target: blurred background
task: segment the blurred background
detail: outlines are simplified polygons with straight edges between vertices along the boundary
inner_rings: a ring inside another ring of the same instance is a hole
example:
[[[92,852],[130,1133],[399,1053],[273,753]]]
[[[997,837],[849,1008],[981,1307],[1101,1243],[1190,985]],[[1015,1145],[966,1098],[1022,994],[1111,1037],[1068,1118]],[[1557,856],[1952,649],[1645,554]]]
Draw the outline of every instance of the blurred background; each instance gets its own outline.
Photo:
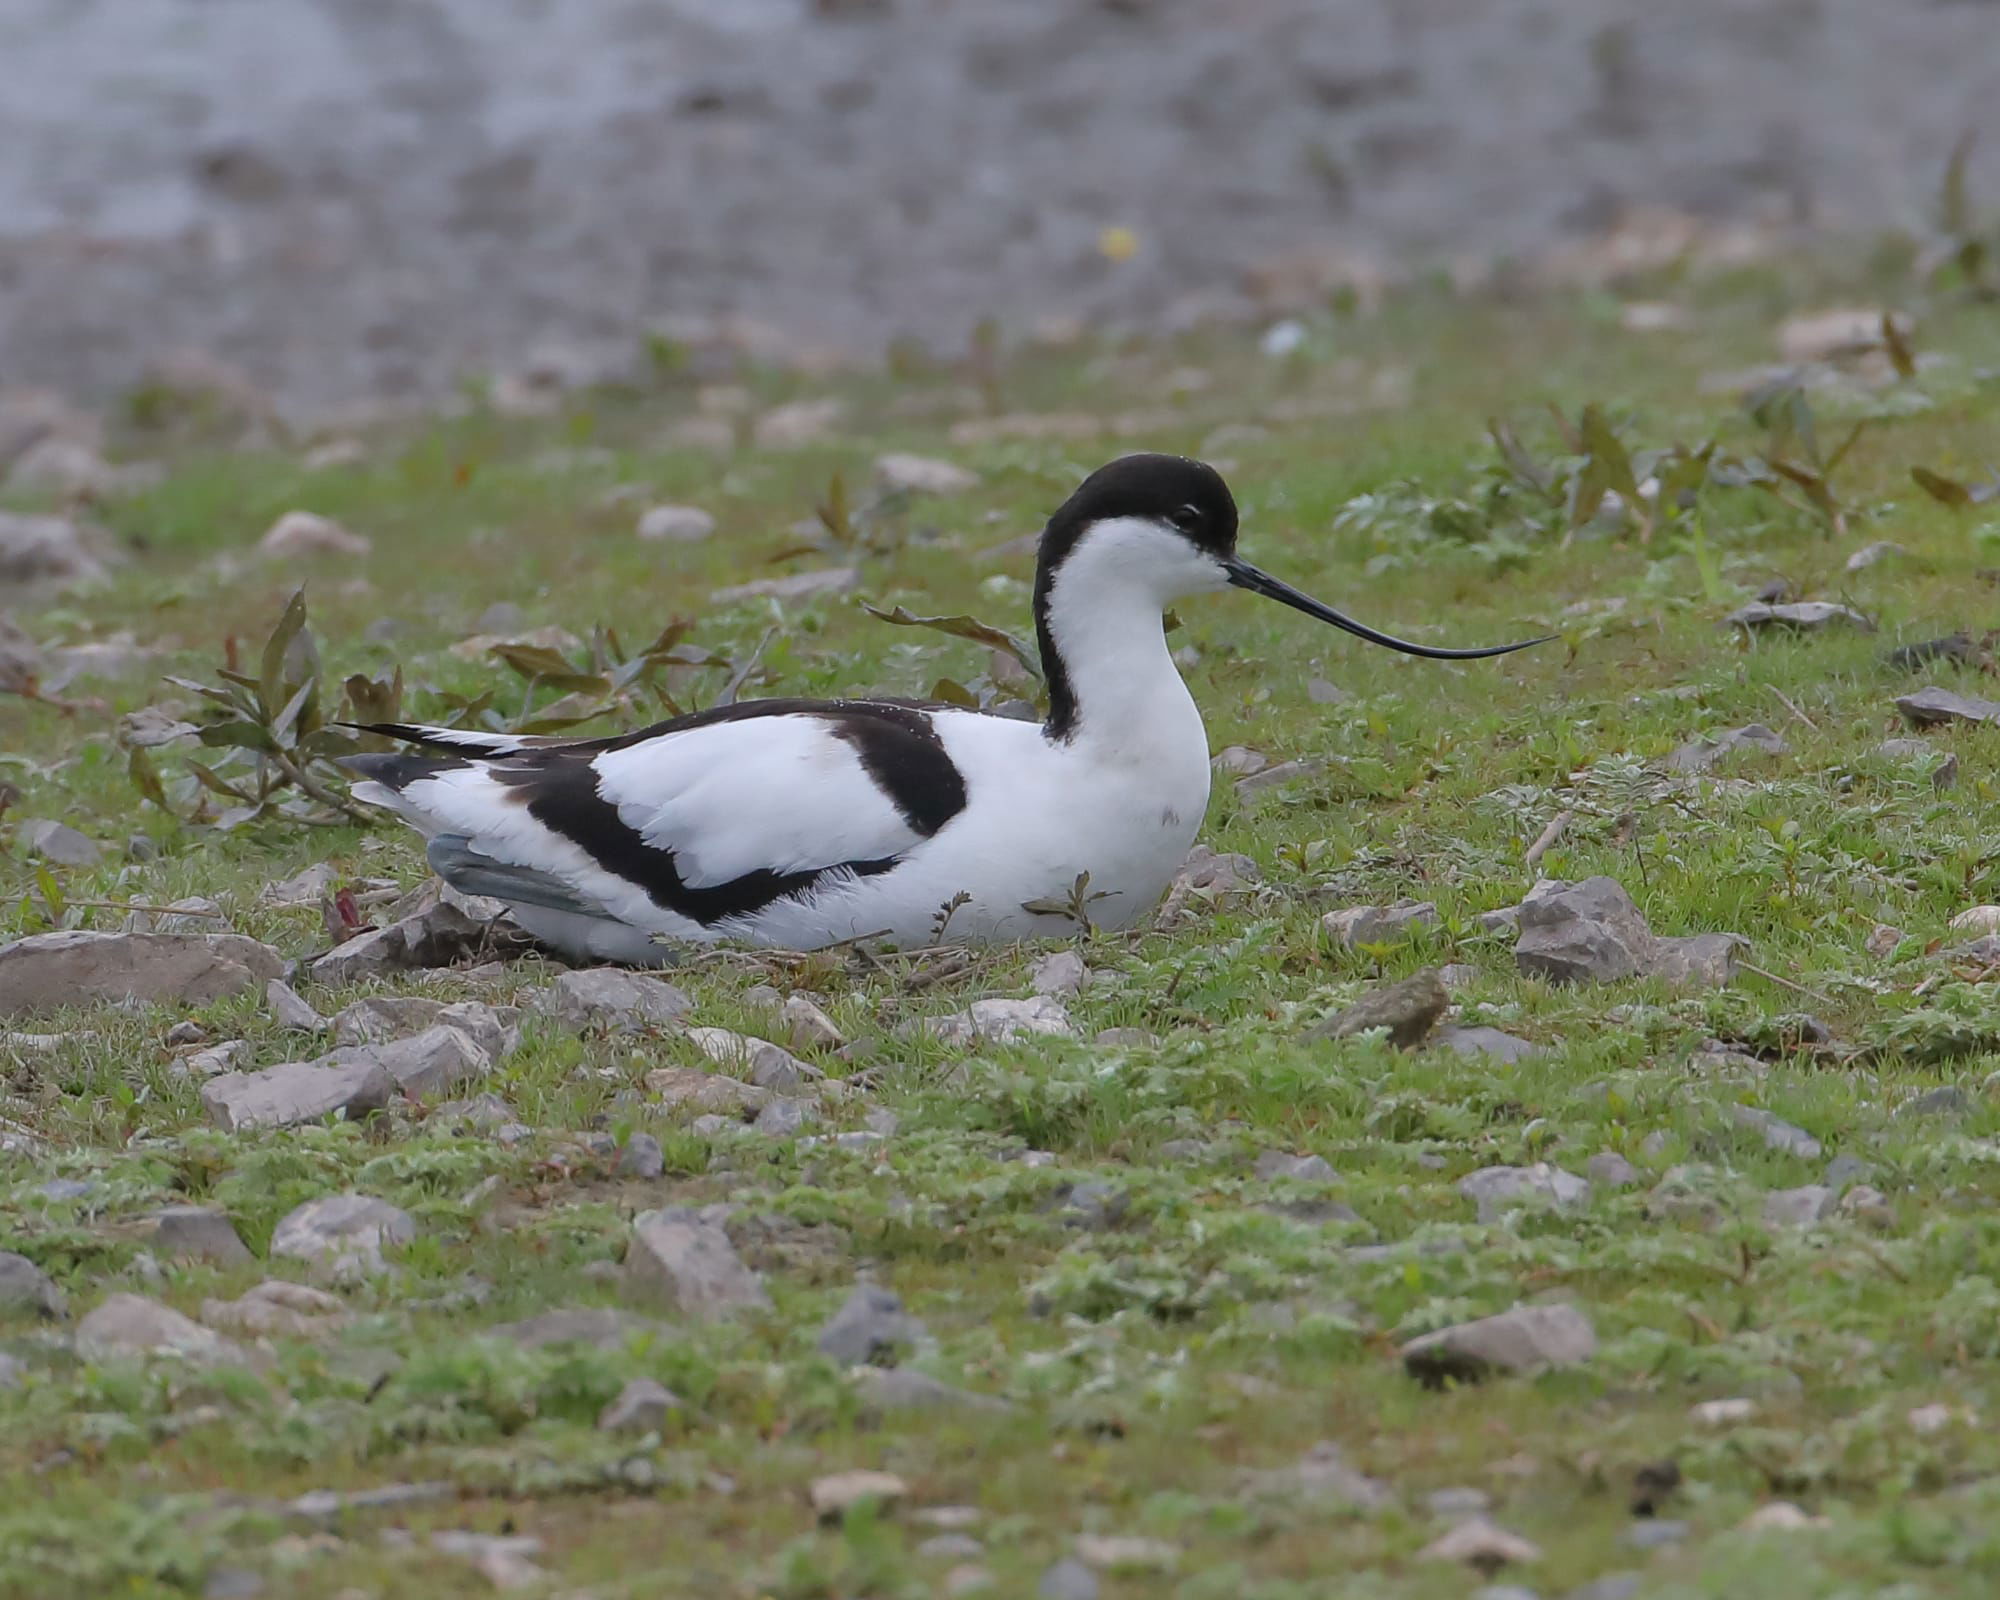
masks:
[[[1695,249],[1748,254],[1797,229],[1924,234],[1953,145],[2000,101],[2000,5],[1988,0],[794,0],[0,0],[0,377],[100,403],[179,363],[232,371],[297,419],[420,403],[477,374],[564,385],[614,378],[663,349],[810,365],[876,359],[898,338],[958,351],[981,320],[1058,337],[1073,322],[1154,328],[1274,313],[1416,270],[1590,275]],[[1995,188],[1997,132],[1967,170]]]

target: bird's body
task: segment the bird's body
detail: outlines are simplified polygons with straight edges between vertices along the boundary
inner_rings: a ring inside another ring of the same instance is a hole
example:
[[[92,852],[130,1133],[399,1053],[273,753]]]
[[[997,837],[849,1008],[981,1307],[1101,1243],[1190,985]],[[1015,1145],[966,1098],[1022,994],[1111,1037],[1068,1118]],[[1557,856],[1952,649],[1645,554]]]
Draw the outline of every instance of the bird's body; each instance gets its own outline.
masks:
[[[896,944],[1013,939],[1132,924],[1153,906],[1194,841],[1209,795],[1208,743],[1199,714],[1166,648],[1162,612],[1175,598],[1236,584],[1316,607],[1235,558],[1235,505],[1213,469],[1180,458],[1140,456],[1101,469],[1049,522],[1037,567],[1036,619],[1051,707],[1046,723],[900,700],[754,701],[698,713],[613,739],[568,741],[398,725],[377,729],[427,747],[429,753],[351,757],[358,798],[392,808],[428,836],[431,862],[460,889],[504,899],[530,933],[571,956],[644,965],[669,959],[669,944],[732,940],[801,950],[877,934]]]

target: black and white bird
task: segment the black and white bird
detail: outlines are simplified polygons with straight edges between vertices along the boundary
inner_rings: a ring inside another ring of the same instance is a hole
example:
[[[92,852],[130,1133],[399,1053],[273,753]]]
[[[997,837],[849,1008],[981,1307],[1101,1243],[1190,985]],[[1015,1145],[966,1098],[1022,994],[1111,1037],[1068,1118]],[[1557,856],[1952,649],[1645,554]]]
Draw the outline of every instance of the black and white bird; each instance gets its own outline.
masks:
[[[1090,923],[1108,929],[1132,924],[1158,900],[1195,839],[1209,797],[1210,755],[1202,719],[1168,652],[1162,614],[1173,600],[1238,586],[1379,644],[1426,658],[1465,659],[1503,654],[1541,640],[1477,649],[1437,649],[1380,634],[1266,574],[1237,555],[1238,509],[1220,474],[1197,460],[1145,453],[1116,460],[1090,475],[1051,518],[1041,536],[1032,606],[1050,706],[1044,723],[895,698],[751,701],[695,713],[616,737],[580,741],[395,724],[372,727],[427,752],[352,756],[356,799],[392,809],[427,836],[429,861],[457,889],[503,900],[530,934],[572,957],[646,965],[667,961],[672,943],[732,940],[799,950],[874,935],[905,946],[929,943],[947,905],[951,938],[996,941],[1075,932],[1063,903],[1086,872]]]

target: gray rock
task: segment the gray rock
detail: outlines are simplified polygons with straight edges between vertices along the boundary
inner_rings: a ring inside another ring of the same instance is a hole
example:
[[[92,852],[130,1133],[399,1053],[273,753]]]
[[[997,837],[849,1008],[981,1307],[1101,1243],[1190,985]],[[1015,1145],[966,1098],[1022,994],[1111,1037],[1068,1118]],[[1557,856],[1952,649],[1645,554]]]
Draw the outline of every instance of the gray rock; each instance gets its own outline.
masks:
[[[822,1328],[816,1340],[816,1350],[847,1366],[892,1367],[899,1352],[928,1338],[928,1331],[922,1321],[906,1313],[898,1296],[884,1287],[858,1283],[844,1304]]]
[[[2000,724],[2000,702],[1962,695],[1936,687],[1928,687],[1912,694],[1898,697],[1895,702],[1898,709],[1913,726],[1922,728],[1956,722]]]
[[[738,1121],[751,1117],[773,1099],[770,1093],[729,1076],[680,1067],[654,1069],[646,1075],[646,1085],[664,1107],[671,1110],[686,1109],[729,1116]]]
[[[1156,1048],[1161,1041],[1158,1035],[1148,1030],[1134,1027],[1111,1027],[1101,1030],[1093,1036],[1093,1044],[1108,1048]]]
[[[1781,630],[1798,631],[1820,631],[1836,626],[1854,627],[1864,631],[1874,631],[1874,622],[1862,613],[1847,606],[1821,601],[1771,603],[1759,601],[1743,606],[1723,619],[1726,625],[1749,631]]]
[[[1073,1036],[1076,1030],[1065,1008],[1052,997],[1038,996],[1032,999],[989,998],[973,1002],[965,1011],[927,1021],[926,1028],[944,1043],[963,1046],[981,1042],[1007,1043],[1023,1035]]]
[[[266,1004],[282,1028],[315,1033],[323,1032],[329,1025],[326,1020],[283,979],[273,978],[265,986]]]
[[[416,1236],[416,1223],[407,1213],[380,1199],[349,1192],[302,1203],[278,1222],[270,1244],[270,1256],[302,1260],[337,1278],[363,1276],[384,1269],[383,1249],[407,1243]]]
[[[1472,1592],[1470,1600],[1541,1600],[1536,1591],[1513,1584],[1487,1584]]]
[[[284,963],[277,950],[241,935],[134,934],[61,931],[30,936],[0,947],[0,1016],[34,1015],[87,1004],[128,1001],[189,1006],[232,996],[281,973]]]
[[[948,1532],[934,1535],[919,1542],[915,1548],[915,1554],[922,1559],[934,1561],[955,1561],[976,1559],[984,1553],[984,1547],[978,1539],[963,1533]]]
[[[1519,1202],[1551,1202],[1564,1209],[1586,1204],[1592,1191],[1588,1181],[1543,1161],[1527,1167],[1492,1167],[1478,1170],[1461,1179],[1456,1187],[1461,1195],[1474,1202],[1480,1223],[1495,1221]]]
[[[208,1299],[202,1303],[202,1319],[210,1326],[247,1337],[262,1338],[276,1337],[319,1338],[334,1332],[347,1322],[347,1311],[343,1301],[311,1286],[268,1278],[234,1301]]]
[[[1645,1583],[1641,1575],[1633,1573],[1615,1573],[1602,1576],[1571,1591],[1565,1600],[1635,1600]]]
[[[800,600],[847,593],[858,585],[861,574],[856,567],[809,570],[777,578],[758,580],[714,590],[709,598],[712,604],[722,606],[749,599]],[[757,425],[760,439],[771,417],[767,416]]]
[[[1657,976],[1679,984],[1723,984],[1734,975],[1737,952],[1745,942],[1733,934],[1714,933],[1677,938],[1657,938],[1620,884],[1602,875],[1573,885],[1553,880],[1540,882],[1521,905],[1521,932],[1515,953],[1519,971],[1556,982],[1605,982],[1640,976]]]
[[[182,1205],[164,1208],[152,1216],[152,1245],[156,1252],[171,1259],[183,1258],[203,1260],[224,1266],[239,1266],[255,1260],[227,1214],[203,1207]]]
[[[391,1510],[453,1498],[458,1490],[450,1481],[383,1484],[347,1492],[328,1489],[310,1490],[283,1504],[279,1509],[289,1519],[320,1525],[331,1525],[356,1512]]]
[[[461,1530],[433,1530],[428,1537],[433,1550],[466,1560],[493,1589],[510,1590],[542,1586],[548,1575],[529,1558],[541,1552],[542,1540],[531,1536],[487,1534]]]
[[[1520,1306],[1504,1313],[1435,1331],[1416,1338],[1403,1347],[1401,1355],[1407,1371],[1429,1387],[1440,1387],[1451,1381],[1478,1381],[1499,1372],[1519,1373],[1580,1364],[1595,1355],[1597,1343],[1593,1328],[1582,1312],[1568,1305]]]
[[[1450,1000],[1436,969],[1426,969],[1409,978],[1373,988],[1334,1017],[1310,1029],[1305,1036],[1309,1040],[1346,1038],[1377,1029],[1386,1029],[1390,1043],[1406,1050],[1421,1045],[1445,1010]]]
[[[555,1309],[520,1321],[497,1325],[486,1330],[490,1336],[506,1339],[531,1350],[570,1344],[586,1345],[602,1350],[616,1350],[639,1338],[659,1339],[673,1334],[672,1325],[617,1308],[589,1307]]]
[[[1030,977],[1031,988],[1036,995],[1060,998],[1078,993],[1088,975],[1088,969],[1081,955],[1068,949],[1052,952],[1039,958],[1032,967]]]
[[[1852,1155],[1840,1155],[1829,1161],[1822,1180],[1837,1191],[1855,1183],[1867,1182],[1874,1177],[1874,1169],[1871,1163]]]
[[[1325,762],[1315,759],[1294,759],[1270,765],[1237,781],[1234,787],[1238,797],[1247,800],[1258,794],[1284,785],[1323,770]]]
[[[1338,946],[1349,949],[1404,942],[1420,927],[1436,926],[1438,914],[1434,903],[1407,901],[1391,906],[1358,906],[1326,913],[1321,919],[1321,926]]]
[[[1808,1227],[1822,1220],[1834,1210],[1837,1191],[1825,1185],[1809,1185],[1796,1188],[1773,1191],[1765,1196],[1763,1211],[1764,1222],[1773,1227]]]
[[[49,586],[63,588],[96,582],[106,576],[104,565],[90,548],[83,529],[67,519],[0,511],[0,588]]]
[[[228,1132],[296,1126],[340,1112],[351,1121],[385,1108],[396,1092],[396,1082],[378,1061],[363,1059],[334,1064],[287,1063],[253,1072],[221,1074],[206,1081],[200,1091],[201,1103],[212,1124]]]
[[[16,839],[28,856],[62,866],[85,868],[96,865],[102,857],[102,848],[81,832],[61,822],[47,819],[25,820],[18,826]]]
[[[629,1136],[620,1155],[617,1171],[620,1176],[645,1180],[657,1179],[664,1174],[664,1154],[658,1140],[648,1132],[636,1131]]]
[[[562,974],[537,1002],[558,1022],[571,1028],[629,1032],[651,1027],[674,1027],[692,1010],[693,1002],[684,991],[659,979],[615,968],[600,968]]]
[[[637,537],[645,541],[699,542],[710,537],[715,532],[716,522],[712,515],[699,507],[676,504],[663,504],[650,507],[641,515],[636,528]]]
[[[1040,1600],[1096,1600],[1100,1592],[1099,1581],[1089,1567],[1074,1558],[1065,1558],[1045,1570],[1038,1581],[1036,1593]]]
[[[496,1061],[510,1053],[519,1044],[519,1012],[513,1007],[495,1007],[479,1002],[445,1002],[421,996],[376,996],[350,1004],[333,1019],[335,1045],[343,1048],[385,1044],[420,1034],[434,1027],[447,1026],[458,1028]]]
[[[1622,1537],[1622,1542],[1632,1549],[1644,1551],[1665,1548],[1683,1541],[1690,1535],[1691,1527],[1688,1522],[1672,1519],[1647,1518],[1638,1521],[1628,1527]]]
[[[671,1415],[683,1408],[681,1400],[657,1380],[642,1377],[628,1380],[619,1393],[598,1416],[597,1425],[600,1431],[626,1433],[645,1433],[659,1430]]]
[[[1296,1155],[1267,1150],[1257,1157],[1252,1170],[1255,1177],[1262,1180],[1285,1180],[1324,1184],[1338,1181],[1338,1174],[1324,1158],[1317,1155]]]
[[[1510,1064],[1544,1053],[1542,1046],[1489,1026],[1458,1027],[1452,1026],[1440,1029],[1431,1041],[1432,1046],[1448,1049],[1463,1055],[1485,1055]]]
[[[758,1276],[742,1261],[721,1225],[687,1209],[662,1209],[636,1217],[625,1263],[624,1286],[628,1296],[662,1304],[688,1318],[708,1322],[742,1310],[769,1310],[770,1300]]]
[[[1620,1153],[1607,1151],[1592,1156],[1586,1163],[1586,1174],[1591,1183],[1610,1188],[1623,1188],[1635,1186],[1644,1180],[1641,1172]]]
[[[1425,1496],[1426,1509],[1435,1516],[1456,1520],[1485,1513],[1491,1508],[1491,1498],[1485,1491],[1472,1487],[1453,1486],[1432,1491]]]
[[[884,491],[916,494],[950,495],[976,488],[980,482],[979,475],[951,461],[905,453],[889,453],[878,457],[874,465],[875,479]]]
[[[687,1030],[687,1037],[707,1058],[719,1065],[743,1068],[751,1085],[780,1094],[793,1094],[824,1079],[825,1073],[770,1041],[717,1028],[699,1027]]]
[[[448,966],[484,952],[498,938],[514,936],[499,903],[463,896],[447,889],[432,903],[381,928],[361,932],[312,963],[313,980],[331,986],[410,971]]]
[[[1893,1115],[1899,1120],[1919,1119],[1930,1117],[1957,1119],[1966,1115],[1972,1109],[1972,1100],[1965,1090],[1955,1085],[1946,1085],[1918,1095],[1900,1105]]]
[[[1788,745],[1775,731],[1761,724],[1752,724],[1710,736],[1698,736],[1676,749],[1667,759],[1666,765],[1673,770],[1688,773],[1705,772],[1729,756],[1747,750],[1769,755],[1788,754]]]
[[[0,1251],[0,1318],[34,1316],[54,1320],[66,1315],[66,1301],[62,1292],[45,1272],[25,1256],[9,1251]]]
[[[1729,1118],[1737,1127],[1756,1132],[1770,1150],[1811,1160],[1819,1157],[1822,1148],[1821,1143],[1807,1132],[1763,1109],[1740,1104],[1729,1107]]]
[[[1654,953],[1654,936],[1628,895],[1615,880],[1600,876],[1573,885],[1557,881],[1540,882],[1521,905],[1516,961],[1519,971],[1560,982],[1613,981],[1640,975],[1650,968]]]
[[[1123,1220],[1129,1205],[1129,1197],[1117,1186],[1101,1182],[1086,1181],[1067,1185],[1059,1194],[1058,1220],[1068,1226],[1094,1232],[1113,1227]]]
[[[1517,904],[1478,913],[1474,921],[1482,931],[1490,933],[1513,933],[1519,930],[1521,906]]]
[[[155,1300],[131,1294],[115,1294],[106,1299],[79,1322],[74,1336],[77,1355],[92,1364],[164,1355],[176,1357],[198,1365],[239,1364],[247,1358],[241,1347]]]
[[[751,1125],[754,1131],[767,1137],[778,1139],[796,1138],[805,1129],[819,1122],[819,1112],[810,1101],[779,1095],[767,1102],[757,1114]]]
[[[266,1579],[259,1573],[251,1568],[222,1566],[211,1570],[202,1589],[202,1600],[261,1600],[267,1589]]]
[[[1350,1466],[1341,1447],[1329,1440],[1315,1444],[1299,1462],[1289,1467],[1245,1474],[1245,1486],[1251,1494],[1293,1500],[1305,1505],[1350,1509],[1371,1512],[1385,1508],[1394,1498],[1388,1486]]]
[[[878,1410],[965,1410],[1000,1414],[1013,1408],[1002,1398],[960,1389],[907,1367],[885,1368],[864,1366],[853,1369],[850,1375],[864,1403]]]
[[[322,862],[309,867],[292,877],[267,884],[257,897],[260,905],[280,908],[317,907],[339,880],[339,874],[331,864]]]
[[[324,1069],[377,1066],[405,1093],[419,1100],[434,1100],[467,1083],[482,1078],[493,1069],[493,1057],[470,1036],[455,1026],[438,1025],[406,1038],[393,1039],[381,1044],[337,1049],[316,1064]]]
[[[1651,974],[1681,986],[1723,987],[1732,982],[1736,974],[1740,952],[1748,946],[1748,941],[1739,935],[1728,933],[1710,933],[1691,936],[1656,938]]]

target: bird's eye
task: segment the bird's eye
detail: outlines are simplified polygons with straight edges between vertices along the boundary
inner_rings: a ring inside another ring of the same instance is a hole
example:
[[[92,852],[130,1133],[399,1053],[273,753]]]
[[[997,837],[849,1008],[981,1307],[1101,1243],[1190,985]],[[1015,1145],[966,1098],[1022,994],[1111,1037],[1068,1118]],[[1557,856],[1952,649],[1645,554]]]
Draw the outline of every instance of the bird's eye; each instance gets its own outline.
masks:
[[[1199,527],[1203,519],[1200,509],[1192,504],[1186,504],[1171,514],[1170,519],[1174,526],[1183,531],[1191,533]]]

